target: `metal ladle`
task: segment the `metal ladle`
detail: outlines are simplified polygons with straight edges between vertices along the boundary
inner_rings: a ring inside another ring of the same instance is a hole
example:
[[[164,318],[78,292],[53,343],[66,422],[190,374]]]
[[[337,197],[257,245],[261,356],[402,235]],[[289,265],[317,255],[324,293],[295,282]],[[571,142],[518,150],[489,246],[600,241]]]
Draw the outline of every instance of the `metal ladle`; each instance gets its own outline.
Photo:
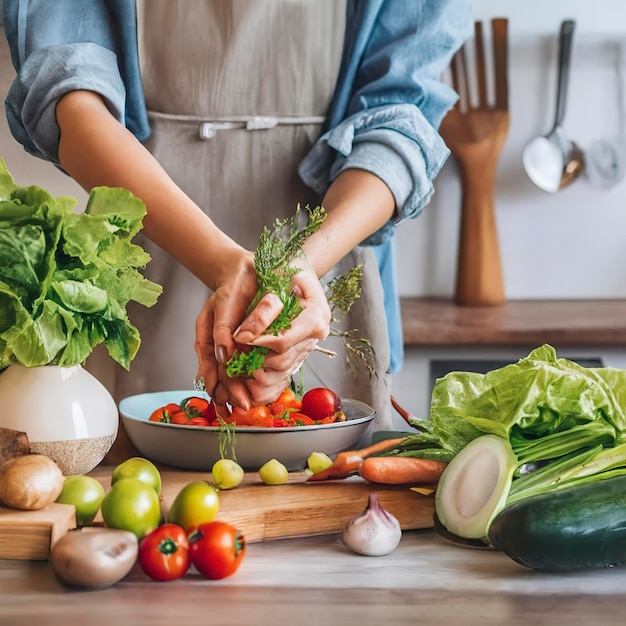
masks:
[[[612,140],[600,140],[593,142],[585,154],[586,173],[591,183],[598,187],[609,188],[620,182],[626,175],[626,42],[620,41],[617,48],[618,56],[617,62],[618,100],[620,119],[619,138]]]
[[[561,25],[559,41],[559,56],[556,109],[555,118],[553,127],[547,135],[534,138],[524,149],[522,157],[523,166],[530,179],[540,188],[548,192],[556,192],[573,182],[584,171],[584,160],[583,153],[579,146],[565,136],[561,126],[565,115],[566,99],[569,78],[572,44],[575,25],[575,20],[564,20]]]

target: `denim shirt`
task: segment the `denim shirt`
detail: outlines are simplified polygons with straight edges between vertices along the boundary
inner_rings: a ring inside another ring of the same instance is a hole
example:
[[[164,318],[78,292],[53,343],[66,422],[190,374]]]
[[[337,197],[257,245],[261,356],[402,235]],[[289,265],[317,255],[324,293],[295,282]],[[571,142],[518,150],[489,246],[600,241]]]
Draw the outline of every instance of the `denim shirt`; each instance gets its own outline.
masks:
[[[393,259],[392,238],[395,226],[404,219],[418,216],[433,194],[433,181],[450,153],[437,131],[443,116],[455,102],[456,94],[439,79],[454,53],[472,32],[471,0],[348,0],[344,49],[338,79],[321,137],[299,165],[299,174],[304,182],[322,196],[332,181],[345,169],[356,168],[369,171],[387,183],[397,203],[393,218],[363,243],[374,246],[383,282],[392,348],[392,372],[400,368],[403,347]],[[10,130],[27,152],[58,164],[59,131],[55,114],[56,103],[66,93],[80,88],[101,94],[112,114],[142,142],[151,134],[140,75],[135,0],[3,0],[4,27],[17,75],[4,101]]]

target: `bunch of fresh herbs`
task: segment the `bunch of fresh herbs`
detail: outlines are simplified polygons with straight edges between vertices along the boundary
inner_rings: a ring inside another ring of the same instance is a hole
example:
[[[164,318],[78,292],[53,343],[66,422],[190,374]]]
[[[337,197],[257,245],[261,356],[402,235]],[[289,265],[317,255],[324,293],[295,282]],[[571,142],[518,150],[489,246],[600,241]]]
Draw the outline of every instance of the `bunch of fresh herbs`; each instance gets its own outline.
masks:
[[[248,309],[252,311],[261,298],[268,293],[275,293],[284,305],[281,313],[267,328],[266,333],[278,333],[289,328],[292,322],[302,310],[301,302],[292,289],[291,278],[300,271],[292,262],[304,256],[302,247],[307,238],[319,230],[326,218],[326,210],[320,206],[312,209],[306,205],[306,217],[298,205],[295,215],[289,218],[276,220],[272,229],[266,227],[261,234],[255,254],[255,267],[258,285],[258,290]],[[329,283],[326,293],[334,322],[347,313],[356,299],[360,297],[361,291],[362,267],[356,266],[342,276],[336,278]],[[226,371],[228,376],[251,376],[256,369],[262,367],[268,348],[255,346],[246,350],[236,350],[227,363]],[[365,362],[370,374],[374,373],[371,363],[373,349],[368,340],[359,338],[357,329],[343,332],[331,327],[330,336],[342,336],[346,348],[348,365],[352,366],[352,356],[356,356]]]

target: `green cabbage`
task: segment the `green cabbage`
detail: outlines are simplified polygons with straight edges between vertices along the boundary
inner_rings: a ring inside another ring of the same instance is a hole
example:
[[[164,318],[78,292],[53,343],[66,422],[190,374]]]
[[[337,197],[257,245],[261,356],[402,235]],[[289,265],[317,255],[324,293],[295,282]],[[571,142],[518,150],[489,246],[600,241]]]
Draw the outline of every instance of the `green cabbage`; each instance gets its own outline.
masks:
[[[83,363],[98,344],[104,344],[110,356],[127,370],[140,345],[139,331],[129,322],[125,308],[131,300],[149,307],[155,304],[163,288],[143,277],[140,271],[150,260],[148,253],[131,241],[141,228],[146,211],[144,203],[125,189],[101,187],[92,189],[84,212],[76,212],[76,199],[67,197],[54,198],[45,190],[36,186],[22,187],[15,184],[4,162],[0,158],[0,370],[16,362],[28,367],[52,364],[67,366]]]
[[[404,443],[387,453],[451,461],[470,441],[487,434],[499,436],[509,441],[518,463],[508,502],[575,483],[588,482],[626,473],[626,371],[615,368],[587,368],[565,358],[558,358],[553,346],[544,345],[532,351],[526,358],[484,374],[469,372],[452,372],[437,380],[433,388],[429,420],[412,419],[411,423],[421,433],[408,436]]]

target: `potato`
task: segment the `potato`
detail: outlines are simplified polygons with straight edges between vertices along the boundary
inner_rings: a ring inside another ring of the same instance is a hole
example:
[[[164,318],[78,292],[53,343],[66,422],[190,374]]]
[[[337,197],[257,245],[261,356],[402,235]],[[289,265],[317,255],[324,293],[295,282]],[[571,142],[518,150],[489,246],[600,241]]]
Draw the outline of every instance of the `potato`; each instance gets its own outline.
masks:
[[[0,465],[0,502],[9,507],[24,510],[38,510],[54,502],[61,492],[64,484],[64,477],[60,468],[54,461],[45,455],[35,454],[28,454],[11,459]]]

